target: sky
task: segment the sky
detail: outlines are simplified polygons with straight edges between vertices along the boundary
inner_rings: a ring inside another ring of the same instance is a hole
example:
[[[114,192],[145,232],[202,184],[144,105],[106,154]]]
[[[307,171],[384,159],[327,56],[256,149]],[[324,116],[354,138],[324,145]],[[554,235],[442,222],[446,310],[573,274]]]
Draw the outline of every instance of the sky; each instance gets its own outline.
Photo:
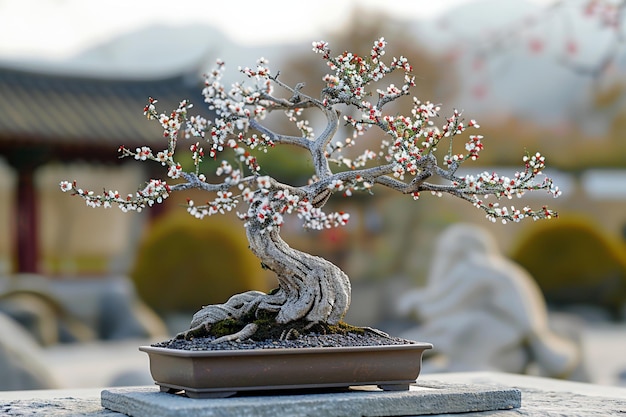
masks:
[[[106,41],[118,34],[128,32],[150,24],[161,23],[176,25],[199,23],[211,24],[224,33],[237,43],[251,45],[288,40],[294,42],[309,41],[315,33],[326,32],[343,21],[355,5],[381,11],[393,16],[407,18],[436,18],[452,8],[473,0],[317,0],[307,3],[290,0],[222,0],[218,2],[205,0],[0,0],[0,59],[63,59],[79,52],[94,44]],[[555,0],[526,0],[534,3],[547,4]]]

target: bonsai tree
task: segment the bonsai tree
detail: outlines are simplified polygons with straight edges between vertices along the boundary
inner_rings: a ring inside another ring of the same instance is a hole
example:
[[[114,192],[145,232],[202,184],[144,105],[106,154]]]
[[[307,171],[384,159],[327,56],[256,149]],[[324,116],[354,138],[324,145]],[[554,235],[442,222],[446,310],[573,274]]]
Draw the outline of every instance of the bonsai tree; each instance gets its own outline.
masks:
[[[195,189],[205,190],[213,199],[202,206],[188,200],[187,212],[200,219],[234,210],[243,221],[250,248],[264,267],[274,271],[278,280],[278,288],[269,294],[253,291],[235,295],[224,304],[206,306],[194,315],[190,329],[177,337],[186,338],[208,334],[214,326],[227,320],[239,322],[232,332],[214,340],[244,340],[256,334],[261,320],[283,329],[283,337],[293,336],[290,328],[306,329],[340,323],[350,305],[351,289],[350,280],[342,270],[327,260],[291,248],[279,235],[286,215],[297,215],[308,229],[321,229],[342,226],[348,222],[349,214],[342,212],[325,213],[322,209],[332,195],[338,192],[348,196],[356,192],[372,193],[375,186],[386,187],[416,200],[426,191],[438,196],[448,194],[463,199],[485,212],[488,220],[519,221],[525,218],[539,219],[555,217],[555,213],[545,207],[539,209],[507,207],[498,203],[531,190],[546,190],[556,197],[560,192],[550,179],[543,176],[544,157],[537,153],[523,157],[524,168],[512,178],[486,172],[477,176],[456,174],[463,162],[477,159],[483,147],[481,135],[469,135],[465,140],[465,151],[459,154],[452,142],[467,130],[479,128],[475,120],[465,122],[460,111],[455,111],[437,126],[439,106],[413,98],[412,104],[405,114],[385,114],[387,104],[409,95],[415,84],[412,65],[403,56],[384,62],[386,40],[381,38],[375,41],[368,55],[360,56],[347,51],[333,57],[327,42],[313,42],[313,50],[325,60],[331,72],[323,77],[325,85],[317,98],[303,93],[303,84],[289,86],[270,70],[264,58],[259,60],[256,67],[239,69],[247,80],[227,88],[220,82],[225,63],[218,61],[215,69],[206,76],[203,92],[207,106],[216,114],[213,121],[188,114],[192,106],[186,99],[173,112],[160,114],[156,109],[157,100],[150,98],[144,112],[148,119],[159,121],[163,128],[166,148],[156,151],[144,146],[134,150],[120,147],[121,156],[161,163],[174,183],[169,184],[162,179],[152,179],[133,195],[122,196],[114,190],[99,194],[80,188],[76,182],[61,181],[60,187],[86,200],[87,206],[107,208],[117,204],[123,211],[140,210],[162,202],[173,192]],[[299,147],[309,152],[314,168],[313,175],[306,185],[285,184],[270,176],[260,174],[261,168],[252,151],[268,151],[277,146]],[[273,112],[280,112],[299,129],[300,135],[284,134],[269,128],[266,117]],[[190,149],[194,169],[185,170],[175,157],[181,141]],[[210,177],[201,172],[201,161],[207,156],[214,159],[224,158]],[[323,116],[323,127],[315,130],[304,115],[310,112]],[[354,132],[346,140],[335,137],[342,123]],[[388,81],[394,73],[400,76],[398,86]]]

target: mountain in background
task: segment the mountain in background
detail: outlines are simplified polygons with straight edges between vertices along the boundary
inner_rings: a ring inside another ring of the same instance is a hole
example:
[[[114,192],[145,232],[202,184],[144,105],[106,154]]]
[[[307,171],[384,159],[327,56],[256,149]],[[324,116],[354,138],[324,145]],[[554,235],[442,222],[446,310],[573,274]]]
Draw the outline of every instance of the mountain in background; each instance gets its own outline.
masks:
[[[585,116],[585,126],[591,130],[601,129],[608,123],[606,113],[594,113],[590,104],[598,81],[588,74],[580,74],[563,62],[563,58],[574,59],[577,63],[597,61],[610,39],[597,23],[580,13],[580,0],[561,6],[561,10],[544,8],[532,2],[515,0],[483,0],[461,5],[437,20],[400,22],[408,28],[404,35],[442,55],[457,54],[451,62],[459,75],[459,89],[453,103],[472,117],[512,117],[546,125],[580,123],[581,116]],[[47,64],[50,71],[117,77],[155,78],[183,72],[200,73],[209,70],[217,58],[224,60],[227,65],[225,84],[240,80],[236,70],[240,66],[254,66],[258,56],[266,57],[276,71],[288,57],[310,53],[309,45],[285,43],[251,47],[237,44],[213,27],[198,25],[178,27],[159,25],[139,29],[99,45],[61,62]],[[576,53],[567,55],[564,48],[573,40],[576,44]],[[619,60],[613,69],[616,76],[622,76],[623,68]],[[420,63],[413,63],[418,71]],[[32,63],[40,68],[42,63]]]

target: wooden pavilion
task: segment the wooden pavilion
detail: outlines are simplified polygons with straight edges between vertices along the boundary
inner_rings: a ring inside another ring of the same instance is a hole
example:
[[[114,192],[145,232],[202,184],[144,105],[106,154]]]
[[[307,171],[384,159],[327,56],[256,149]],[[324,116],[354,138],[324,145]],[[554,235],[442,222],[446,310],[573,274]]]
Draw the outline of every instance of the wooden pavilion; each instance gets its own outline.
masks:
[[[201,114],[203,100],[201,94],[201,80],[197,72],[181,73],[162,78],[145,80],[62,75],[48,72],[18,69],[0,65],[0,154],[17,173],[16,206],[14,210],[15,224],[13,236],[14,273],[38,273],[38,199],[35,191],[34,172],[38,167],[51,162],[67,163],[77,161],[116,163],[117,150],[120,145],[131,147],[163,143],[162,130],[157,123],[147,121],[143,114],[143,109],[149,96],[158,99],[160,111],[172,111],[182,99],[190,99]]]

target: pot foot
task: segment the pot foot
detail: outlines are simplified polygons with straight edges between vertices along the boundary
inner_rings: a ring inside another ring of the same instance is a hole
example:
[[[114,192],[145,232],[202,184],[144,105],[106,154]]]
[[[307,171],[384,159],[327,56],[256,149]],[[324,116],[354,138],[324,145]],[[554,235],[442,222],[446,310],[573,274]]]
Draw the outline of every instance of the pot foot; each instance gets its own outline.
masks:
[[[384,391],[405,391],[409,390],[409,384],[382,384],[377,386]]]
[[[185,394],[186,396],[193,399],[205,399],[224,398],[228,398],[233,396],[237,394],[237,391],[230,391],[208,392],[201,392],[187,391],[186,389]]]
[[[178,388],[174,388],[167,386],[159,385],[160,392],[164,393],[177,395],[178,394],[182,394],[187,397],[195,399],[225,398],[231,397],[237,394],[237,391],[212,391],[208,392],[198,391],[193,391],[188,389]]]

